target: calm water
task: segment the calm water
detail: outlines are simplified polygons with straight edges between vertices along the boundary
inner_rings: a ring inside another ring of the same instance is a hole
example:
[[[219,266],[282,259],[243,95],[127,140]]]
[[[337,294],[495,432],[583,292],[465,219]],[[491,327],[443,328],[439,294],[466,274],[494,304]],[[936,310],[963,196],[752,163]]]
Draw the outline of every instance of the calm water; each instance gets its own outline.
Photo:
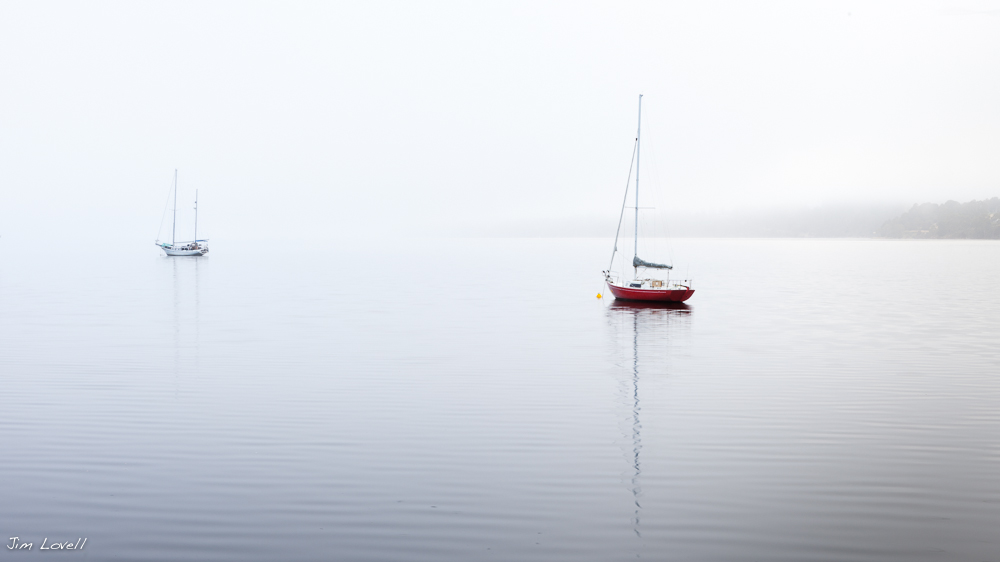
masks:
[[[35,543],[32,553],[1,550],[0,559],[187,560],[499,560],[801,560],[1000,561],[1000,243],[976,241],[676,240],[673,258],[695,278],[697,292],[686,308],[635,307],[597,299],[610,240],[523,240],[405,241],[349,250],[215,243],[210,258],[161,258],[150,243],[86,256],[65,245],[19,249],[5,237],[0,245],[0,534]],[[56,554],[37,551],[44,536],[51,542],[88,537],[84,551]]]

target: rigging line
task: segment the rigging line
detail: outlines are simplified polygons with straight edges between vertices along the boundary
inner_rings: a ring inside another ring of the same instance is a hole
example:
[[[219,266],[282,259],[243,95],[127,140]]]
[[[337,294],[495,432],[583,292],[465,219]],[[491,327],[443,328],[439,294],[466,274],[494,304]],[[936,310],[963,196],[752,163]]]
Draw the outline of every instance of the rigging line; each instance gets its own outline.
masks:
[[[166,211],[169,205],[171,191],[168,188],[167,200],[166,198],[164,209],[161,215],[161,222],[159,226],[156,240],[159,241],[159,238],[162,231],[162,226]]]
[[[611,258],[611,262],[608,269],[610,271],[613,265],[614,256],[617,251],[617,241],[618,241],[626,203],[628,194],[628,189],[631,178],[631,174],[635,161],[636,150],[638,145],[638,138],[636,138],[632,157],[630,161],[630,167],[626,185],[625,194],[623,198],[623,204],[617,229],[613,252]]]

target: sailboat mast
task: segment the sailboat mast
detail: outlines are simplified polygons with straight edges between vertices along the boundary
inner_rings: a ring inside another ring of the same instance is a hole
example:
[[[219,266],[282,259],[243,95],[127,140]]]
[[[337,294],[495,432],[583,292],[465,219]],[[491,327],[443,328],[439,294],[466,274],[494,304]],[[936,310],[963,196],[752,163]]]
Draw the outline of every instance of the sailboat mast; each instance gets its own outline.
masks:
[[[638,122],[636,142],[636,169],[635,192],[635,248],[634,257],[638,257],[637,247],[638,243],[638,227],[639,205],[638,199],[639,187],[639,162],[641,151],[640,152],[641,114],[641,104],[642,94],[640,94],[639,99]],[[635,274],[637,277],[637,267],[635,267]]]
[[[198,208],[198,191],[196,188],[196,196],[194,209],[195,213],[194,232],[194,239],[197,243],[197,230]]]
[[[172,233],[172,241],[171,246],[174,246],[176,243],[176,222],[177,200],[177,169],[175,169],[174,196],[173,220]]]

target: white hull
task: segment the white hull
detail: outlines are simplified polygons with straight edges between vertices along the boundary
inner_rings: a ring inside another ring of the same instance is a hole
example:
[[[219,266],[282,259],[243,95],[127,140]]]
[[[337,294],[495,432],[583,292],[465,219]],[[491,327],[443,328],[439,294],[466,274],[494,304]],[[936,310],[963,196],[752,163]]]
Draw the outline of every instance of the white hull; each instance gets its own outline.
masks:
[[[204,248],[195,250],[187,250],[173,249],[163,248],[163,249],[167,256],[200,256],[204,255],[208,252],[208,248]]]
[[[196,242],[188,242],[180,244],[156,243],[165,253],[168,256],[202,256],[208,253],[209,249],[205,240],[200,240]]]

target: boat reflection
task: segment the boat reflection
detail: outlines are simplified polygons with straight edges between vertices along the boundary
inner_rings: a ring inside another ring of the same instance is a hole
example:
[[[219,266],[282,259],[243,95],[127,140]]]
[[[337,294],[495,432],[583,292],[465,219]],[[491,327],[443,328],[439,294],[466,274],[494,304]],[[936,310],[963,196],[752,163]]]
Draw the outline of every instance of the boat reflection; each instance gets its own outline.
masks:
[[[201,321],[200,308],[201,294],[200,269],[205,267],[201,262],[207,258],[187,257],[172,257],[168,259],[164,257],[163,264],[168,264],[172,274],[172,310],[173,370],[176,381],[184,372],[197,372],[200,355],[200,330]]]
[[[622,311],[657,310],[670,311],[680,314],[688,314],[693,309],[690,305],[680,302],[633,301],[615,299],[608,308],[613,311]]]
[[[628,443],[626,453],[629,466],[629,486],[634,506],[632,524],[635,535],[641,540],[641,523],[642,499],[641,476],[642,472],[641,453],[642,448],[640,390],[639,386],[641,375],[647,377],[665,376],[669,374],[670,352],[677,335],[688,332],[692,307],[684,303],[629,301],[616,300],[607,308],[607,317],[612,330],[615,349],[623,375],[620,380],[622,401],[629,412],[625,419],[623,430]]]

